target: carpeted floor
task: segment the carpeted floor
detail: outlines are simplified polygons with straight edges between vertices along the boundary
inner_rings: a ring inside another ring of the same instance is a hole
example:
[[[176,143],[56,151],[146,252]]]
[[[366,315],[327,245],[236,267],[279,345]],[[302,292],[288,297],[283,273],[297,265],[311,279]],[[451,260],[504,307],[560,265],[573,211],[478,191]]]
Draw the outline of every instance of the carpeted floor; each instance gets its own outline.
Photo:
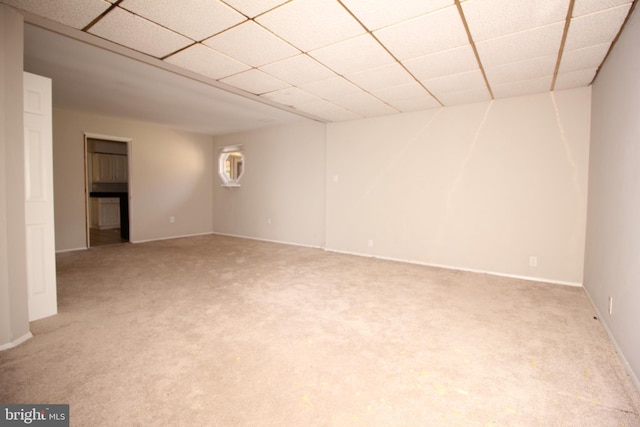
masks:
[[[213,235],[119,246],[107,246],[57,255],[59,315],[31,323],[34,338],[13,349],[0,352],[0,403],[70,403],[71,426],[599,426],[640,426],[640,397],[624,370],[582,289],[350,256],[306,248]]]

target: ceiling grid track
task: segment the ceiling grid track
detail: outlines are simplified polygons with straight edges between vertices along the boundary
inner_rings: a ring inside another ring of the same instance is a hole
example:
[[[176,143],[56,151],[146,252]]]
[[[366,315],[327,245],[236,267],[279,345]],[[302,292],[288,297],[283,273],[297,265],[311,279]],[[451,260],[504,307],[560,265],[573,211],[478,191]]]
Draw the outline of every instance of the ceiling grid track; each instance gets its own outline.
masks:
[[[25,12],[26,21],[53,32],[202,83],[250,100],[325,122],[339,121],[424,110],[587,86],[594,82],[639,0],[444,0],[395,2],[379,0],[186,0],[180,2],[143,0],[70,0],[62,2],[25,2],[21,0],[0,0],[4,4]],[[137,82],[117,69],[96,78],[97,71],[83,67],[80,60],[76,66],[52,77],[74,88],[78,82],[102,82],[85,87],[97,98],[121,91],[123,83],[142,90],[153,81]],[[46,59],[58,67],[56,58],[66,53],[40,38],[36,43],[47,47]],[[35,45],[24,58],[39,66],[38,49]]]
[[[570,0],[570,1],[565,21],[565,24],[562,37],[557,59],[553,75],[550,90],[552,92],[555,88],[556,82],[559,70],[561,63],[565,45],[573,13],[574,6],[575,4],[575,0]]]
[[[490,85],[476,46],[472,36],[463,10],[459,0],[455,0],[455,4],[456,6],[469,41],[470,45],[472,49],[485,83],[490,95],[491,99],[495,99],[492,89]]]
[[[415,81],[417,83],[432,97],[441,105],[439,106],[444,106],[444,104],[418,79],[415,76],[388,48],[388,47],[384,45],[362,21],[347,7],[344,4],[341,0],[337,0],[346,11],[361,25],[366,32],[393,58],[395,62],[403,68]]]

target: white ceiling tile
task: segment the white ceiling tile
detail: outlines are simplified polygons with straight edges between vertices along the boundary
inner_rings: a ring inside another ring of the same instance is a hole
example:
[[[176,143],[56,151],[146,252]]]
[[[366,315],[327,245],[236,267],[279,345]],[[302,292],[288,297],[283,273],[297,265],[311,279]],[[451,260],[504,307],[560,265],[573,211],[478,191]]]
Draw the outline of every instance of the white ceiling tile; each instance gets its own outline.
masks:
[[[566,51],[563,53],[561,62],[559,72],[563,73],[585,69],[598,68],[602,63],[610,47],[610,43],[605,43],[581,49]]]
[[[131,13],[120,8],[115,8],[89,30],[90,33],[138,51],[160,58],[177,51],[193,43],[192,40]]]
[[[394,62],[393,57],[369,34],[365,34],[343,41],[309,52],[310,55],[329,68],[339,74],[344,75],[357,72],[387,64]]]
[[[575,2],[572,16],[576,17],[603,10],[627,4],[631,4],[633,0],[575,0]]]
[[[252,21],[248,21],[206,40],[202,43],[237,60],[243,62],[252,66],[257,67],[299,54],[299,50],[290,45]]]
[[[403,61],[403,63],[412,74],[419,80],[426,80],[452,74],[456,74],[471,71],[479,68],[471,45],[467,44],[462,46],[433,54],[419,57]]]
[[[611,42],[615,37],[619,31],[628,13],[630,5],[629,4],[600,12],[582,16],[571,20],[565,46],[565,50],[573,50],[583,48],[594,45]]]
[[[489,101],[491,98],[489,93],[486,88],[476,88],[471,90],[461,91],[456,91],[452,92],[444,93],[439,96],[440,101],[446,106],[451,106],[456,105],[467,104],[484,101]]]
[[[540,27],[477,43],[476,45],[481,62],[485,68],[494,67],[504,64],[521,61],[538,57],[557,54],[560,46],[564,27],[564,21],[544,27]]]
[[[62,1],[24,0],[2,0],[2,2],[15,8],[33,13],[37,15],[46,17],[52,21],[59,22],[77,29],[82,29],[93,21],[93,19],[101,14],[111,6],[111,3],[101,0],[72,0]]]
[[[346,78],[363,89],[371,92],[380,89],[415,83],[415,79],[398,63],[394,62],[380,67],[368,69],[357,73],[345,75]]]
[[[401,111],[405,112],[423,110],[438,107],[440,107],[440,103],[427,92],[419,83],[415,82],[400,86],[382,89],[374,91],[375,96],[379,98]]]
[[[295,86],[306,83],[327,79],[336,76],[336,74],[305,54],[302,54],[260,67],[261,70],[283,81]]]
[[[328,79],[309,83],[301,85],[299,85],[300,88],[313,94],[321,98],[331,101],[345,96],[362,91],[358,87],[353,84],[342,77],[335,77]]]
[[[534,79],[500,84],[492,85],[492,91],[495,98],[503,98],[545,92],[550,90],[553,74],[551,74],[546,76]]]
[[[557,76],[556,82],[554,90],[568,89],[572,88],[588,86],[592,81],[596,73],[597,68],[593,68],[591,69],[586,69],[563,73],[559,73]]]
[[[565,21],[569,6],[569,0],[528,0],[524,1],[504,0],[468,0],[461,5],[474,41],[478,42],[534,28]]]
[[[454,4],[454,0],[406,0],[393,2],[388,0],[342,0],[342,3],[370,30],[374,30],[434,11]]]
[[[366,92],[359,92],[338,99],[334,101],[336,104],[365,117],[369,117],[392,114],[399,113],[399,111],[389,105],[388,105]]]
[[[536,79],[547,76],[552,76],[554,72],[557,60],[557,55],[547,55],[549,56],[540,57],[528,60],[505,64],[495,67],[485,68],[485,72],[487,76],[490,85],[493,89],[497,85],[502,85],[520,81]]]
[[[320,98],[296,87],[287,87],[287,88],[267,93],[262,96],[280,104],[294,107],[299,105],[317,102]]]
[[[274,8],[286,2],[288,0],[262,0],[258,1],[254,0],[225,0],[226,3],[248,17],[252,18],[258,15]]]
[[[486,86],[484,79],[480,70],[473,71],[421,81],[427,89],[437,97],[439,97],[441,93],[457,91],[464,91]]]
[[[364,33],[364,29],[336,0],[294,0],[256,18],[257,22],[303,51],[307,52]]]
[[[431,13],[378,30],[374,32],[375,36],[389,49],[394,56],[400,60],[405,60],[438,52],[444,50],[451,49],[469,43],[467,35],[456,7],[450,6]]]
[[[119,6],[141,16],[179,33],[198,41],[211,36],[240,23],[247,18],[218,0],[182,0],[178,2],[170,0],[124,0]]]
[[[288,84],[277,79],[257,69],[251,69],[241,73],[222,79],[221,82],[228,84],[254,94],[259,95],[278,90],[288,87]]]
[[[217,80],[249,69],[250,67],[233,59],[219,53],[201,44],[196,44],[165,59],[166,62],[179,66],[197,73]]]
[[[297,109],[324,119],[330,122],[360,119],[362,118],[362,116],[338,106],[328,101],[320,99],[320,100],[314,102],[296,106]]]

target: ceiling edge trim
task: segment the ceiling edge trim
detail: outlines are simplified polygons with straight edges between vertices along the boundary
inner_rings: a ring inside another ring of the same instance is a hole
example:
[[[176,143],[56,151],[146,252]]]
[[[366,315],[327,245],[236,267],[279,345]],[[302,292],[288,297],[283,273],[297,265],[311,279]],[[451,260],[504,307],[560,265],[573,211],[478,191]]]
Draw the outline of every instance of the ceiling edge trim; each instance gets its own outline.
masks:
[[[638,3],[638,0],[634,0],[626,17],[618,32],[612,42],[606,54],[601,63],[598,67],[594,76],[589,85],[593,85],[599,74],[603,66],[606,62],[613,48],[617,42],[620,36],[628,22]]]

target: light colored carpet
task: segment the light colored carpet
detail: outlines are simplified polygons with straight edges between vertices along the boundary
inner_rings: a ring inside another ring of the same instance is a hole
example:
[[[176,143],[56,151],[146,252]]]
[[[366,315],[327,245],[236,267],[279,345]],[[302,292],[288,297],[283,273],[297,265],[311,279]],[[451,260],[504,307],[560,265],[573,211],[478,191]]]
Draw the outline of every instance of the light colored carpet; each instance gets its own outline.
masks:
[[[59,315],[31,323],[34,338],[16,348],[0,353],[0,403],[69,403],[72,426],[640,426],[640,396],[630,381],[582,289],[331,253],[320,250],[219,236],[203,236],[58,254]]]

